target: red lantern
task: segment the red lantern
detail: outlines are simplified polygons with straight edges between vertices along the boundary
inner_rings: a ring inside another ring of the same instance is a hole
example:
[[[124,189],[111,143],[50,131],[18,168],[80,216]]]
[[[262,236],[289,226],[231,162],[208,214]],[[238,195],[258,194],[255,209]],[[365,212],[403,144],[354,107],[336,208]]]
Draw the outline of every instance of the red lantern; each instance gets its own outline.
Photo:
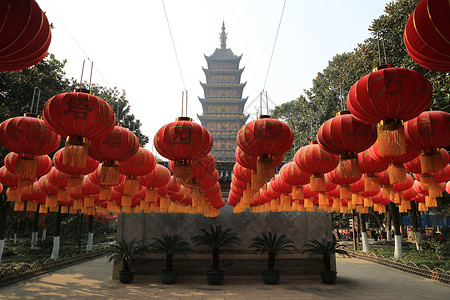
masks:
[[[184,181],[188,180],[192,174],[192,168],[191,161],[209,153],[213,144],[212,136],[206,128],[198,124],[193,122],[191,118],[181,117],[174,122],[167,124],[158,130],[154,138],[154,145],[159,154],[175,162],[174,170],[174,174],[176,177],[184,179]]]
[[[417,116],[431,105],[432,97],[432,85],[423,75],[416,71],[400,68],[394,68],[388,65],[386,68],[379,69],[363,77],[352,86],[347,98],[347,106],[349,110],[355,117],[363,122],[374,125],[378,124],[377,128],[378,132],[378,142],[380,145],[380,153],[383,155],[403,155],[406,151],[404,137],[404,131],[402,122],[409,120]]]
[[[312,191],[316,191],[325,192],[326,190],[325,182],[324,178],[324,174],[329,172],[337,167],[339,163],[339,157],[324,150],[315,142],[311,142],[310,145],[305,146],[299,149],[295,155],[295,162],[300,169],[305,172],[310,174],[310,183]]]
[[[101,186],[100,195],[100,201],[107,201],[111,200],[111,186],[117,185],[114,183],[104,183],[102,180],[102,172],[103,164],[100,164],[96,170],[88,175],[90,180],[95,184],[99,185]],[[118,183],[120,183],[125,180],[125,176],[118,173],[119,174],[119,178]]]
[[[343,199],[350,199],[352,194],[351,188],[351,184],[357,182],[361,177],[361,173],[357,176],[347,176],[350,175],[345,176],[341,173],[343,172],[337,168],[326,174],[327,178],[332,182],[335,184],[339,185],[340,193],[340,198]]]
[[[94,139],[98,139],[105,136],[113,130],[116,122],[116,118],[110,105],[105,101],[100,98],[93,95],[88,91],[76,90],[74,92],[62,93],[52,97],[46,102],[43,112],[43,117],[46,124],[63,137],[67,137],[63,159],[63,163],[72,166],[85,166],[88,152],[88,140]]]
[[[296,164],[295,162],[289,162],[281,167],[279,174],[284,181],[292,186],[292,196],[293,200],[303,199],[303,190],[302,186],[310,182],[310,174],[302,171]]]
[[[336,155],[340,155],[340,162],[338,167],[342,176],[345,177],[354,177],[360,174],[357,153],[361,152],[367,149],[376,141],[377,137],[376,126],[364,123],[357,119],[347,111],[344,111],[337,114],[337,116],[328,120],[320,126],[317,136],[318,143],[322,148],[328,152]]]
[[[389,165],[386,162],[372,158],[368,150],[366,150],[358,154],[359,165],[361,173],[364,173],[364,185],[365,191],[374,191],[379,192],[380,189],[379,184],[378,176],[375,174],[383,171],[387,169]]]
[[[146,149],[139,147],[138,152],[128,159],[120,163],[119,172],[126,176],[125,183],[125,194],[132,195],[136,195],[139,191],[139,177],[144,176],[151,172],[155,168],[156,164],[156,160],[152,153]]]
[[[54,208],[58,206],[57,197],[57,196],[59,192],[59,187],[53,183],[49,180],[47,175],[43,175],[38,181],[40,189],[46,194],[45,206],[49,208]]]
[[[412,119],[405,123],[405,141],[408,147],[421,152],[421,159],[422,173],[427,173],[436,172],[442,170],[442,159],[438,148],[444,148],[450,145],[450,113],[439,111],[426,111],[421,113],[418,117]]]
[[[139,179],[140,184],[147,187],[146,191],[145,202],[157,202],[157,188],[165,186],[169,183],[171,176],[170,171],[165,167],[159,164],[156,164],[154,169],[151,172],[144,176],[141,176]]]
[[[9,187],[8,192],[9,190],[8,197],[8,201],[12,201],[15,202],[20,201],[21,197],[21,193],[17,191],[17,186],[19,181],[19,177],[15,175],[11,172],[4,166],[0,168],[0,182],[1,184]]]
[[[21,177],[32,178],[36,177],[36,166],[37,162],[34,156],[38,156],[50,153],[56,150],[60,143],[60,136],[51,130],[43,121],[28,114],[23,117],[17,117],[8,119],[0,124],[0,144],[4,146],[6,149],[19,154],[14,172]]]
[[[407,21],[404,34],[404,40],[408,53],[412,59],[425,68],[441,72],[450,72],[450,29],[448,24],[448,20],[450,15],[450,5],[448,0],[421,0]]]
[[[373,146],[369,148],[369,153],[373,159],[383,161],[389,163],[388,171],[391,184],[402,183],[406,182],[406,171],[404,166],[404,162],[405,163],[414,159],[421,153],[414,151],[407,148],[407,152],[401,155],[382,155],[379,151],[379,145],[377,141]]]
[[[444,169],[444,170],[424,176],[423,174],[419,175],[420,174],[414,174],[414,179],[419,180],[422,185],[426,186],[432,196],[441,196],[441,190],[440,183],[444,183],[450,180],[450,165],[447,165]]]
[[[76,192],[79,193],[81,190],[81,186],[84,176],[95,171],[99,165],[98,161],[90,157],[86,157],[86,161],[84,166],[80,165],[76,165],[72,166],[69,164],[64,163],[65,152],[67,148],[62,148],[55,153],[53,157],[53,162],[55,166],[59,171],[69,174],[68,184],[67,186],[69,189],[76,188]]]
[[[276,119],[273,119],[269,116],[262,115],[258,119],[245,124],[239,131],[237,135],[237,145],[248,155],[258,157],[257,166],[256,185],[252,182],[253,185],[258,188],[262,186],[274,175],[275,163],[275,158],[283,155],[291,148],[293,141],[293,133],[290,127],[283,122]]]
[[[89,145],[89,155],[93,158],[103,163],[101,171],[101,185],[115,185],[119,183],[119,166],[120,162],[127,160],[137,153],[139,148],[139,139],[129,130],[120,126],[115,126],[113,130],[105,136],[100,138],[92,139]]]
[[[0,22],[1,26],[0,35],[0,72],[11,71],[15,71],[28,68],[39,62],[46,56],[51,40],[51,33],[49,24],[46,16],[34,0],[20,0],[16,1],[2,1],[0,12]]]

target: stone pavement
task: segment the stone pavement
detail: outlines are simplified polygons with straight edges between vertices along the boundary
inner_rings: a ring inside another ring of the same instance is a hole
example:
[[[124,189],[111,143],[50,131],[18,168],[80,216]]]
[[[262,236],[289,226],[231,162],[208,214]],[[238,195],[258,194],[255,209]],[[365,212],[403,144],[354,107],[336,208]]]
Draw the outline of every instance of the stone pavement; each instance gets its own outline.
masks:
[[[21,282],[0,288],[0,299],[144,299],[256,299],[260,300],[267,299],[279,300],[288,299],[433,299],[450,299],[450,285],[445,284],[406,273],[384,266],[353,258],[337,258],[338,279],[336,285],[325,285],[321,283],[319,277],[295,279],[281,276],[280,284],[273,286],[263,284],[261,277],[236,277],[230,278],[225,275],[225,280],[223,286],[209,286],[206,282],[206,276],[179,278],[179,283],[172,285],[161,284],[158,277],[139,277],[131,284],[122,284],[118,281],[111,279],[112,265],[107,263],[103,257],[50,273]]]

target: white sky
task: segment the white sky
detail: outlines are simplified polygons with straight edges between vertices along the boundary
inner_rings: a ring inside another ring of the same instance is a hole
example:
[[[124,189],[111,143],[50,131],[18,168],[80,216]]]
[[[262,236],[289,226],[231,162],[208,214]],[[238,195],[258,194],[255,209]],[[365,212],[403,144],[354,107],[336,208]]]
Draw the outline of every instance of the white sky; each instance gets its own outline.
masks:
[[[151,139],[159,128],[181,115],[181,93],[184,88],[180,76],[161,0],[36,0],[54,26],[49,52],[55,54],[58,60],[68,59],[66,69],[67,77],[80,79],[82,62],[88,56],[94,63],[93,82],[100,85],[125,89],[132,112],[143,123],[141,131]],[[258,104],[259,94],[263,87],[284,0],[164,0],[186,87],[189,93],[189,116],[198,122],[196,115],[203,112],[197,97],[204,96],[199,81],[206,82],[202,68],[207,64],[202,54],[211,55],[220,45],[219,36],[223,19],[228,33],[227,46],[237,55],[243,54],[240,67],[245,67],[241,82],[248,82],[243,94],[249,98],[245,110],[254,118]],[[383,13],[387,0],[287,0],[282,22],[266,86],[271,103],[270,108],[296,98],[312,85],[312,80],[324,69],[335,54],[351,51],[361,42],[370,36],[368,28],[372,21]],[[86,68],[84,79],[88,79],[89,72]],[[152,149],[151,142],[145,148]]]

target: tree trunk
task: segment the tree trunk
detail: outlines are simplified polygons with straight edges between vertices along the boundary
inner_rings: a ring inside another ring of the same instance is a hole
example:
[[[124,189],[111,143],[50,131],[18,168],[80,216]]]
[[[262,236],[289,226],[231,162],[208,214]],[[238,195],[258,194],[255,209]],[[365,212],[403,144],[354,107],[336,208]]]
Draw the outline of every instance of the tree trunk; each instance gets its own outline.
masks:
[[[271,252],[269,252],[268,265],[268,271],[269,271],[273,272],[274,270],[275,258],[275,253]]]
[[[94,237],[93,228],[93,223],[94,217],[93,215],[89,215],[88,218],[88,238],[87,247],[87,251],[92,251],[93,243],[93,235]]]
[[[167,253],[166,260],[166,270],[168,271],[172,271],[173,267],[173,255],[174,254],[170,253],[168,255]]]
[[[417,251],[422,252],[421,241],[421,235],[419,223],[418,218],[418,214],[420,214],[417,209],[417,204],[415,201],[411,201],[411,206],[410,215],[412,227],[412,229],[415,241]]]
[[[6,189],[4,189],[0,197],[0,267],[1,265],[1,261],[5,243],[6,222],[7,212],[9,207],[9,203],[7,200],[6,193]]]
[[[34,212],[33,221],[32,233],[31,240],[31,249],[35,249],[37,248],[38,234],[39,229],[38,225],[39,221],[39,205],[40,207],[39,203],[37,206],[37,210]]]
[[[61,207],[59,204],[58,212],[56,212],[55,225],[53,241],[53,247],[51,257],[54,261],[55,260],[59,257],[60,241],[61,223]]]
[[[78,215],[77,231],[78,239],[77,244],[78,248],[81,248],[82,235],[82,231],[83,215],[82,213],[78,211],[77,213]]]
[[[356,233],[356,229],[355,229],[357,225],[355,221],[355,213],[353,209],[352,219],[353,225],[352,231],[353,235],[353,247],[355,252],[357,249],[357,244]]]
[[[17,235],[19,230],[20,222],[17,218],[16,220],[16,226],[14,234],[14,244],[18,243],[17,242]]]
[[[387,213],[386,214],[386,226],[387,224],[386,231],[386,240],[388,241],[392,241],[391,228],[391,223],[392,219],[391,212]],[[388,205],[387,207],[389,208],[390,206]]]
[[[389,205],[390,214],[392,215],[392,219],[394,226],[394,238],[395,242],[394,257],[397,258],[401,258],[402,256],[402,250],[401,239],[402,241],[400,230],[400,223],[398,209],[396,205],[392,202],[390,202]]]
[[[215,271],[219,271],[219,248],[213,248],[213,256],[212,269]]]
[[[369,250],[369,246],[367,233],[365,217],[365,214],[361,213],[359,213],[360,222],[360,226],[362,241],[363,252],[368,252]]]

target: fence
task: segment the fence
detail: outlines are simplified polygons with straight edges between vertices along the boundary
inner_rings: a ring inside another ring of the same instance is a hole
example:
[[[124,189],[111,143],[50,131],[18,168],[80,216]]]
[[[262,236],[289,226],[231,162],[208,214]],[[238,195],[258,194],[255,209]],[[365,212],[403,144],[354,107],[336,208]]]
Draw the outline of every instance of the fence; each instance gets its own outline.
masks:
[[[105,249],[99,249],[101,250],[89,251],[80,253],[76,253],[71,256],[60,257],[56,260],[49,258],[44,263],[36,262],[30,265],[24,265],[17,269],[12,267],[4,270],[0,273],[0,286],[6,285],[39,275],[62,268],[94,258],[101,256],[105,253]]]
[[[422,265],[418,266],[412,262],[405,263],[401,258],[396,260],[391,257],[386,258],[382,255],[377,256],[376,254],[372,253],[363,252],[359,250],[355,252],[350,250],[346,248],[350,256],[353,257],[366,260],[388,266],[396,269],[414,274],[420,276],[439,281],[445,283],[450,284],[450,276],[443,270],[439,268],[430,269],[428,266]]]

